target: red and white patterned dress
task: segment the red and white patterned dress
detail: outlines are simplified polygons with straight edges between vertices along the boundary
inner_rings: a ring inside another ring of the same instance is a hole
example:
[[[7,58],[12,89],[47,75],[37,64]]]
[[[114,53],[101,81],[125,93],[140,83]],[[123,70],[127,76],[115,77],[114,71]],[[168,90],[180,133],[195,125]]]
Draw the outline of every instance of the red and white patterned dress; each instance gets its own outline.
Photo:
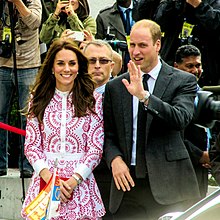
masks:
[[[82,183],[75,188],[73,192],[73,199],[65,203],[61,203],[60,217],[55,219],[64,219],[68,220],[83,219],[98,219],[105,215],[105,211],[104,206],[94,177],[92,171],[99,163],[101,159],[102,153],[104,136],[103,125],[102,98],[98,93],[94,93],[96,101],[95,112],[96,110],[97,115],[91,113],[84,117],[73,117],[74,109],[71,103],[71,96],[64,92],[61,92],[56,89],[54,96],[45,110],[43,121],[43,124],[39,124],[37,118],[32,118],[27,120],[25,145],[25,154],[32,165],[35,171],[28,189],[21,214],[26,219],[28,219],[24,212],[24,209],[39,193],[40,180],[39,173],[43,168],[49,168],[52,173],[53,171],[55,159],[58,158],[58,172],[60,177],[65,177],[69,178],[74,173],[79,173],[83,178]]]

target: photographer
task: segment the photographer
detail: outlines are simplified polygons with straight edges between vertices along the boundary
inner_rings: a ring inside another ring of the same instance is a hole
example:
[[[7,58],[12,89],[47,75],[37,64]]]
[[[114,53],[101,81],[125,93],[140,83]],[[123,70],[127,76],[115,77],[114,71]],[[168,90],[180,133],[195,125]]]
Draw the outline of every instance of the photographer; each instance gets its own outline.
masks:
[[[156,12],[154,20],[159,23],[164,34],[161,52],[161,57],[166,61],[171,64],[173,64],[175,51],[176,51],[178,47],[184,44],[192,44],[199,48],[202,55],[203,53],[202,60],[204,73],[199,81],[199,85],[202,87],[205,85],[215,85],[219,84],[220,76],[219,74],[220,70],[219,54],[220,46],[220,2],[217,0],[161,0]]]
[[[66,0],[62,1],[63,0],[59,0],[57,3],[56,7],[54,12],[50,14],[48,19],[43,23],[42,28],[40,32],[40,40],[45,43],[47,44],[51,44],[54,39],[62,37],[61,36],[61,34],[65,31],[63,30],[69,29],[73,31],[81,31],[85,30],[90,31],[94,36],[96,33],[96,23],[94,19],[89,15],[90,11],[88,1],[86,0],[69,0],[71,1]]]
[[[8,124],[8,118],[11,100],[14,91],[16,87],[15,71],[17,72],[18,90],[19,97],[18,98],[20,110],[26,106],[26,102],[29,94],[29,88],[34,82],[40,63],[40,59],[39,38],[38,29],[41,23],[42,6],[40,0],[29,0],[25,1],[19,0],[9,0],[11,1],[1,0],[0,4],[3,5],[0,24],[0,40],[1,44],[0,57],[0,86],[1,90],[0,99],[0,122]],[[7,131],[0,129],[0,176],[7,175],[8,161],[8,142]],[[23,163],[23,177],[30,177],[32,174],[32,168],[26,159],[20,158]],[[23,115],[21,128],[25,130],[26,123],[26,119]],[[12,54],[12,50],[8,50],[8,48],[12,48],[13,43],[15,46],[16,55]],[[12,42],[12,33],[15,33],[15,42]],[[14,27],[10,24],[10,20],[16,22]],[[9,13],[9,8],[13,6],[12,10],[14,14]],[[21,163],[19,163],[19,167],[21,170]]]

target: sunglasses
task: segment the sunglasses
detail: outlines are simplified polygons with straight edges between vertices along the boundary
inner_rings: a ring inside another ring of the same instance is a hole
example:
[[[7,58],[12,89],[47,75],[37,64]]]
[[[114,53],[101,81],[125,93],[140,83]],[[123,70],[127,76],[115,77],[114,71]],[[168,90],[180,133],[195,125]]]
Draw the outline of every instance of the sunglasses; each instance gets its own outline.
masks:
[[[103,58],[97,59],[99,58],[92,58],[88,59],[89,64],[96,64],[96,63],[98,60],[100,64],[102,65],[109,64],[107,63],[112,62],[112,60],[107,59]]]

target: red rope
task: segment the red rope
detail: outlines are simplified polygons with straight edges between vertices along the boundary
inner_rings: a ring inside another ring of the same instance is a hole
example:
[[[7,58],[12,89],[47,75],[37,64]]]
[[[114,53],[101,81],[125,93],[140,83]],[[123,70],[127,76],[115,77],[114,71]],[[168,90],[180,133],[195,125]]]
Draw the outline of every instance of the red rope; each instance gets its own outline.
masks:
[[[4,123],[0,122],[0,128],[1,128],[5,130],[11,131],[11,132],[19,134],[25,136],[26,135],[26,131],[12,126],[8,125]]]

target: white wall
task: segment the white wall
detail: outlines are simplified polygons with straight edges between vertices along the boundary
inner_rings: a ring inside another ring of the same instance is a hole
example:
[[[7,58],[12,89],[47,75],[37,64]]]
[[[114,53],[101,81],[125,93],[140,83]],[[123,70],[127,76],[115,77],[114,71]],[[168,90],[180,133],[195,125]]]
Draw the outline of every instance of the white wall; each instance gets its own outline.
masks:
[[[113,5],[116,0],[88,0],[90,7],[90,13],[92,17],[93,15],[93,18],[96,18],[97,15],[100,10],[108,6]]]

